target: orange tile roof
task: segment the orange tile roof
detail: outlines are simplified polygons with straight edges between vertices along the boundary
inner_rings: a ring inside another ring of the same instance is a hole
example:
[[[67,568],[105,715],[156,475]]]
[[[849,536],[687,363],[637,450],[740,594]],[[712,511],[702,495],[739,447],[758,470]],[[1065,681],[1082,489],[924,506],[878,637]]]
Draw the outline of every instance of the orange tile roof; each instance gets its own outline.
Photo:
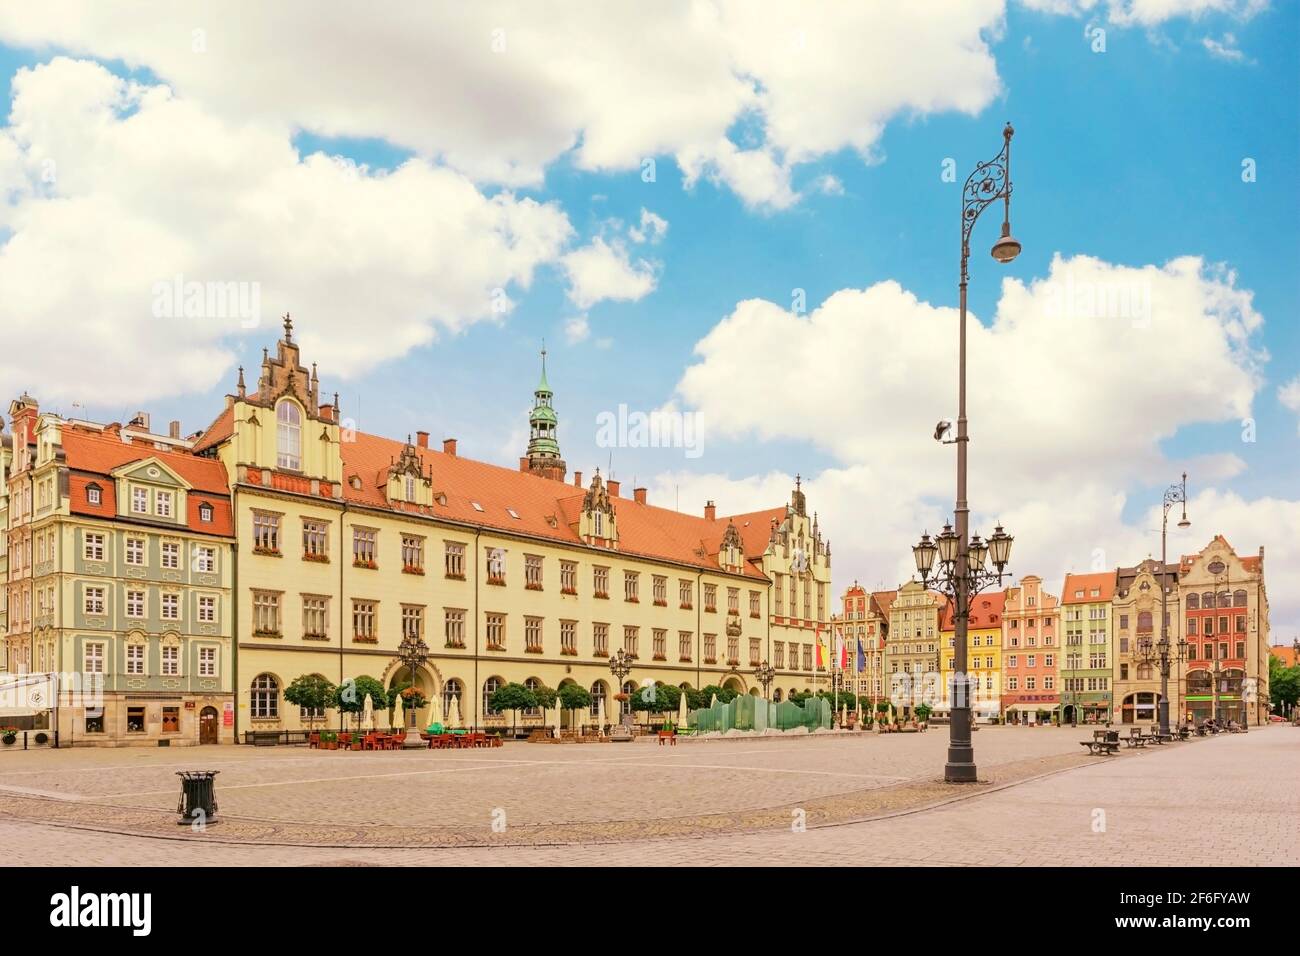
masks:
[[[113,519],[117,511],[112,471],[134,462],[155,459],[173,471],[192,487],[188,496],[188,526],[192,531],[227,536],[234,535],[225,468],[219,461],[197,457],[187,452],[165,451],[146,443],[124,443],[116,432],[101,432],[67,425],[62,431],[62,443],[70,473],[69,486],[70,508],[73,513]],[[213,505],[213,522],[201,522],[198,517],[199,506],[205,502]],[[91,505],[86,490],[91,483],[100,485],[101,504]]]
[[[1271,654],[1279,658],[1285,667],[1296,667],[1297,657],[1294,646],[1288,645],[1274,645],[1269,648]]]
[[[968,624],[969,629],[1000,627],[1005,607],[1006,597],[1005,590],[982,595],[976,595],[972,600],[971,612]],[[955,630],[954,605],[946,600],[940,630]]]
[[[229,438],[233,433],[233,405],[227,405],[214,421],[202,434],[192,449],[195,453],[201,452]]]
[[[427,448],[415,448],[423,469],[432,474],[434,494],[445,496],[446,505],[436,504],[426,512],[433,516],[497,530],[570,543],[581,543],[576,527],[587,488]],[[754,563],[767,548],[771,518],[785,519],[785,506],[710,519],[635,502],[634,498],[613,498],[619,533],[618,553],[658,558],[702,568],[717,569],[716,555],[729,520],[735,522],[744,545],[747,562],[743,573],[750,578],[768,580]],[[410,506],[388,504],[383,473],[400,456],[405,443],[360,432],[342,445],[345,499],[365,506],[387,510],[410,511]]]
[[[897,590],[881,591],[872,593],[872,599],[876,604],[881,614],[887,618],[889,613],[890,608],[897,596]]]
[[[1116,575],[1114,571],[1082,574],[1067,573],[1064,581],[1061,600],[1061,604],[1074,604],[1104,601],[1110,601],[1113,595]],[[1099,596],[1091,596],[1092,588],[1099,588],[1100,592]],[[1074,597],[1074,591],[1080,589],[1084,592],[1082,597]]]

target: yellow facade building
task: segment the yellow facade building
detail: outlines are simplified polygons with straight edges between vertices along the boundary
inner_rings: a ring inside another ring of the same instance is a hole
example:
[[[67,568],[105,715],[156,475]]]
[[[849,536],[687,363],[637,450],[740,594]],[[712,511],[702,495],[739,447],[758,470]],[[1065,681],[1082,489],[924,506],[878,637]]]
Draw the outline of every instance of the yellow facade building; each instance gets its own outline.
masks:
[[[426,431],[401,442],[342,428],[337,400],[322,402],[316,368],[304,368],[287,318],[284,337],[264,359],[255,392],[245,389],[242,369],[237,390],[194,449],[223,463],[229,476],[238,550],[235,613],[237,731],[297,730],[317,716],[335,724],[337,714],[307,715],[285,703],[284,688],[299,675],[318,674],[337,684],[368,674],[388,688],[412,682],[396,651],[404,635],[421,637],[431,652],[413,682],[430,703],[407,717],[411,727],[459,715],[466,726],[509,727],[514,717],[493,712],[488,702],[495,689],[509,682],[557,687],[573,681],[592,692],[593,705],[580,722],[593,725],[602,706],[609,722],[619,718],[615,695],[652,681],[697,688],[713,684],[761,695],[752,672],[765,659],[776,669],[772,695],[813,688],[814,634],[829,624],[830,550],[797,482],[788,505],[722,517],[711,502],[695,515],[654,507],[641,487],[625,498],[617,481],[577,472],[568,480],[546,373],[536,392],[529,449],[518,471],[462,457],[453,438],[431,449]],[[608,660],[620,647],[635,659],[623,687],[615,686]],[[540,724],[547,715],[525,714],[521,725]]]
[[[1005,591],[975,595],[971,600],[970,616],[967,627],[967,669],[973,719],[988,721],[998,718],[1001,712],[1002,674],[1002,621],[1006,597]],[[945,715],[951,707],[950,693],[955,670],[955,626],[952,603],[946,603],[943,612],[941,631],[943,653],[940,657],[943,700],[935,709]]]

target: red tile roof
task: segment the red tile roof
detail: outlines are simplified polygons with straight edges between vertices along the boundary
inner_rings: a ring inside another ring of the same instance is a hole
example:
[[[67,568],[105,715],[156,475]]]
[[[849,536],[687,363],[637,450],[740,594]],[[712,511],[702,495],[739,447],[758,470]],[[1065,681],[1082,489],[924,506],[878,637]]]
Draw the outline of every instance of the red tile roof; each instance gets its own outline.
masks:
[[[881,591],[872,593],[872,600],[877,606],[881,615],[887,618],[891,607],[897,596],[897,590]]]
[[[1005,591],[975,596],[972,600],[971,611],[968,625],[969,629],[1000,627],[1006,599]],[[955,630],[954,609],[952,602],[945,602],[940,630]]]
[[[1085,574],[1067,574],[1064,581],[1061,602],[1066,605],[1104,601],[1110,601],[1113,595],[1116,575],[1113,571]],[[1077,597],[1073,594],[1077,590],[1083,590],[1083,597]],[[1096,587],[1100,592],[1098,596],[1092,596],[1091,592]]]
[[[192,451],[198,453],[216,445],[233,435],[233,406],[227,405],[194,445]]]
[[[1270,653],[1280,659],[1284,666],[1293,667],[1297,665],[1297,656],[1294,646],[1290,645],[1274,645],[1269,648]]]
[[[579,543],[578,520],[586,488],[427,448],[414,448],[425,472],[432,474],[434,494],[444,496],[446,504],[436,503],[426,512],[435,517],[562,542]],[[745,576],[767,580],[755,563],[768,546],[771,519],[784,520],[785,506],[710,520],[620,497],[613,499],[619,534],[618,553],[658,558],[702,568],[717,569],[716,555],[728,523],[734,521],[741,537],[747,559]],[[359,432],[342,446],[345,499],[363,505],[386,510],[411,511],[410,505],[389,505],[382,475],[401,454],[405,443]]]
[[[116,432],[102,432],[69,425],[63,428],[61,438],[70,474],[69,485],[70,511],[74,513],[111,519],[118,516],[112,472],[125,465],[155,459],[170,469],[192,487],[188,495],[188,525],[191,531],[227,536],[234,535],[226,473],[223,465],[217,460],[197,457],[190,453],[159,449],[148,443],[125,443]],[[100,487],[102,502],[98,505],[90,504],[86,490],[92,482]],[[211,504],[214,512],[212,523],[199,521],[198,510],[202,503]]]

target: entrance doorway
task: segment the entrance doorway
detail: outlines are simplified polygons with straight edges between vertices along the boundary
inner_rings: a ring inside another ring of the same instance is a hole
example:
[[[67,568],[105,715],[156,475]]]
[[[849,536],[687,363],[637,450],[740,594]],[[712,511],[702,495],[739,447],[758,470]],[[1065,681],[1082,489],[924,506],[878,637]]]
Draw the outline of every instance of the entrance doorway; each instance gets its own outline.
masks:
[[[202,709],[199,716],[199,743],[202,745],[218,743],[218,711],[213,707],[209,706]]]

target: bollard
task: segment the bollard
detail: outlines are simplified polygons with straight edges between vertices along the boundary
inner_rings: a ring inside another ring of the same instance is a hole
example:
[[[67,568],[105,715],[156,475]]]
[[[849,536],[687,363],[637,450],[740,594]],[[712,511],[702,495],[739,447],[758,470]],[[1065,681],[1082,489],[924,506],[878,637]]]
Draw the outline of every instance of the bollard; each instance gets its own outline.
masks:
[[[179,825],[191,825],[197,819],[202,821],[206,826],[216,823],[217,803],[215,797],[215,775],[220,771],[178,771],[176,775],[183,779],[178,807]]]

